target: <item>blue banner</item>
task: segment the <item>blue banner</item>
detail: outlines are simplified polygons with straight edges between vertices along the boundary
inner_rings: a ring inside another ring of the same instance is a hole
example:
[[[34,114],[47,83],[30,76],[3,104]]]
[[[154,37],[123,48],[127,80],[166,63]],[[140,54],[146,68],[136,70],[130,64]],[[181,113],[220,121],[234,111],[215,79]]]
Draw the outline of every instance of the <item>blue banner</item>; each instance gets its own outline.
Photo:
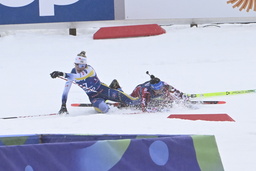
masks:
[[[39,135],[31,134],[27,135],[12,135],[6,136],[8,135],[2,136],[0,134],[0,146],[5,146],[16,145],[33,144],[37,144],[41,142],[40,140],[40,136]]]
[[[110,20],[114,20],[115,16],[114,15],[114,0],[54,0],[56,1],[50,0],[1,0],[0,9],[0,24],[18,24],[39,23],[62,22],[88,21]]]
[[[212,171],[224,171],[214,136],[198,135],[188,136],[190,135],[173,135],[160,137],[157,135],[151,135],[146,138],[141,138],[144,136],[132,135],[110,135],[109,140],[98,140],[94,141],[93,139],[102,139],[98,136],[95,137],[91,136],[87,137],[89,141],[79,141],[83,138],[87,139],[86,136],[73,136],[65,135],[69,139],[60,136],[60,142],[57,137],[47,135],[45,140],[53,143],[48,143],[29,145],[7,146],[0,146],[0,170],[46,171],[69,171],[73,170],[78,171],[109,171],[132,170],[145,170],[149,171],[162,170],[166,170],[175,171],[180,170],[199,171],[203,170]],[[63,139],[65,139],[71,142],[63,142]],[[69,140],[74,138],[73,143]],[[150,138],[150,136],[155,137],[157,138]],[[51,137],[55,139],[51,140],[50,141]]]

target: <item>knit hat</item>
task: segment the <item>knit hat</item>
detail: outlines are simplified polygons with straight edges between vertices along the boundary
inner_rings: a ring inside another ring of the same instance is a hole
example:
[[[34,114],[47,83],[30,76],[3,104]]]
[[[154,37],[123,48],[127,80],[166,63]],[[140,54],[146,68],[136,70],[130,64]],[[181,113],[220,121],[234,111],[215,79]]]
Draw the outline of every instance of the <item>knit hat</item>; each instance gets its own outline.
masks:
[[[87,52],[83,51],[81,52],[76,56],[75,61],[74,63],[79,64],[87,64],[87,58],[85,54]]]

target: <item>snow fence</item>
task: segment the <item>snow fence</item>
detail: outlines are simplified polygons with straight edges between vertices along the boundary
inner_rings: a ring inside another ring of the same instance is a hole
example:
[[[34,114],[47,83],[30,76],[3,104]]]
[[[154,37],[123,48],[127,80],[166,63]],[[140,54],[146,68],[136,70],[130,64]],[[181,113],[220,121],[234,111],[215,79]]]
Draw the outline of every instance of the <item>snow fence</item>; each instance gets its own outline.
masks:
[[[0,136],[0,170],[25,171],[101,171],[141,170],[154,171],[158,170],[175,171],[224,171],[223,167],[215,139],[214,135],[124,135],[89,135],[51,134],[49,135],[28,135],[6,136]]]

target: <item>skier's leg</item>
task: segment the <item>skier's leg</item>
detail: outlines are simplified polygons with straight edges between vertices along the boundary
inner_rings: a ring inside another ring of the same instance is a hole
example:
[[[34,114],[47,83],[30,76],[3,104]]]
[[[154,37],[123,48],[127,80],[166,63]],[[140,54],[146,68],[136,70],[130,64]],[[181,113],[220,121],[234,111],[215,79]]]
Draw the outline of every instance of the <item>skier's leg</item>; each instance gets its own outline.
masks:
[[[100,113],[107,113],[109,110],[109,106],[106,104],[104,99],[100,98],[94,98],[96,99],[92,99],[91,102],[95,110]]]

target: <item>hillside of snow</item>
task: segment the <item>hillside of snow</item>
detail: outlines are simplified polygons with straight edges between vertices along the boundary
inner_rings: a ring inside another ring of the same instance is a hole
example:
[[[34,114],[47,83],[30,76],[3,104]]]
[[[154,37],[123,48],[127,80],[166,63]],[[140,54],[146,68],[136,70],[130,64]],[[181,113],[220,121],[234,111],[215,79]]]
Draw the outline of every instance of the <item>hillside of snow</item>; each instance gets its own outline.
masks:
[[[116,39],[92,40],[93,34],[100,28],[94,27],[80,29],[77,36],[68,36],[68,30],[29,30],[0,32],[0,70],[2,79],[0,93],[1,106],[0,111],[0,117],[47,114],[59,112],[61,104],[61,97],[65,82],[60,79],[52,79],[49,74],[54,71],[70,72],[74,65],[74,58],[82,50],[87,51],[88,63],[93,66],[102,82],[110,84],[113,79],[117,79],[126,93],[131,93],[135,86],[148,80],[149,76],[144,73],[148,71],[163,80],[186,93],[201,93],[256,89],[255,67],[256,63],[255,52],[256,24],[233,25],[224,24],[217,26],[205,27],[201,25],[191,28],[187,25],[163,26],[167,33],[158,36]],[[134,111],[116,109],[112,107],[108,114],[98,114],[91,108],[79,108],[71,107],[70,103],[88,103],[89,101],[85,93],[78,86],[72,85],[67,104],[70,114],[62,116],[36,117],[20,119],[0,119],[0,135],[33,134],[133,134],[186,134],[215,135],[216,140],[224,167],[226,171],[256,170],[254,158],[256,151],[256,112],[255,108],[256,94],[248,94],[207,98],[207,100],[225,100],[228,104],[220,105],[201,105],[198,109],[194,110],[181,107],[175,107],[168,112],[156,113],[128,114]],[[166,118],[171,114],[215,114],[218,113],[226,113],[237,122],[223,122],[195,121]]]

